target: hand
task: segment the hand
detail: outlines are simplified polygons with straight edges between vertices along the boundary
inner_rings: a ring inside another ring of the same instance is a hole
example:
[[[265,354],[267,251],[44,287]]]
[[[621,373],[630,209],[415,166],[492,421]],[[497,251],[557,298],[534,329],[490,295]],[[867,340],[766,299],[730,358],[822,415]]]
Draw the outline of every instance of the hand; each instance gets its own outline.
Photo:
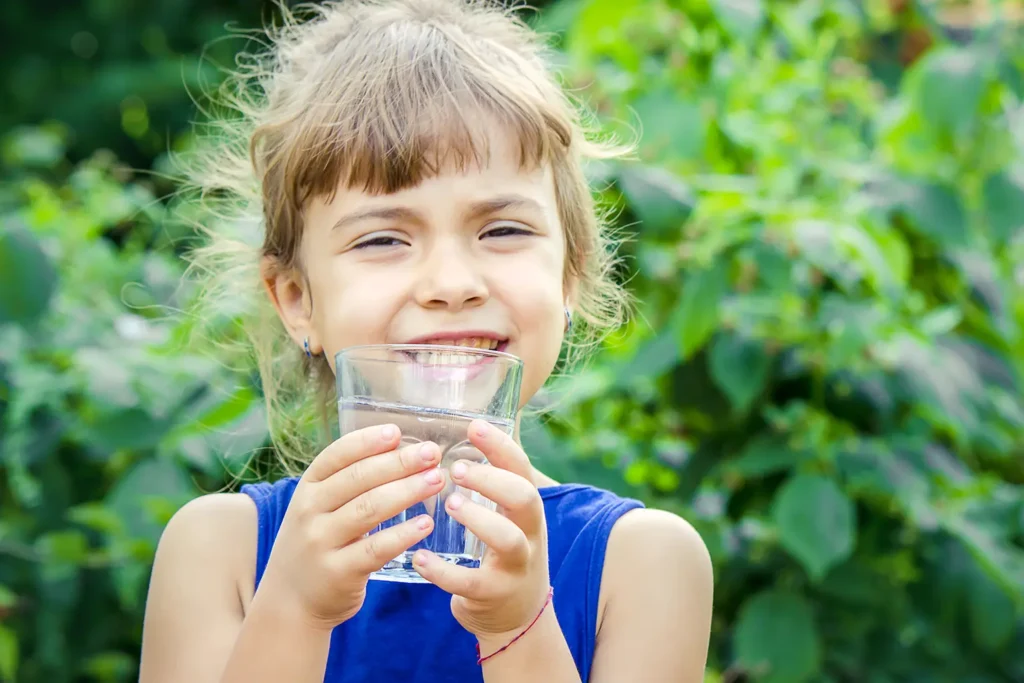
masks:
[[[516,634],[532,622],[546,600],[549,587],[546,523],[542,498],[531,480],[532,469],[528,457],[514,440],[502,431],[482,420],[475,420],[469,427],[469,439],[486,457],[491,465],[477,464],[460,461],[452,465],[450,472],[454,482],[460,486],[476,491],[497,504],[502,512],[491,511],[455,493],[447,498],[447,513],[488,545],[480,568],[459,567],[448,563],[426,550],[418,550],[414,556],[414,568],[427,580],[453,595],[451,606],[453,615],[460,624],[479,639],[500,638]]]
[[[332,443],[313,460],[299,481],[279,531],[259,591],[282,601],[277,604],[297,606],[303,619],[315,627],[332,628],[352,617],[362,607],[369,575],[425,537],[434,529],[431,518],[424,515],[364,537],[375,526],[444,489],[442,475],[437,468],[441,454],[435,443],[421,443],[395,450],[401,435],[394,425],[357,430]]]

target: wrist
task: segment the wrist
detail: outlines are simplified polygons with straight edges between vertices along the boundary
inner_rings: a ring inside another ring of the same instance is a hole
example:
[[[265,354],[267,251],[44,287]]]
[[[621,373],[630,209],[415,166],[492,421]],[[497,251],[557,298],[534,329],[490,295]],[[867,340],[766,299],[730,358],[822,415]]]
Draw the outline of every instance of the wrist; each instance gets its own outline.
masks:
[[[329,637],[336,624],[315,617],[302,607],[301,602],[292,595],[273,590],[269,585],[256,591],[246,618],[271,621],[280,628],[285,629],[311,637]]]
[[[541,640],[555,630],[560,631],[555,613],[552,605],[548,605],[546,609],[540,615],[535,623],[527,630],[528,623],[520,628],[502,633],[477,635],[477,639],[481,655],[485,657],[507,645],[519,635],[519,639],[511,648],[517,648],[529,641],[533,641],[539,635]]]
[[[478,647],[478,654],[481,659],[481,663],[509,648],[516,647],[524,648],[529,647],[529,642],[541,640],[548,637],[553,633],[561,634],[552,602],[553,588],[549,590],[544,603],[534,617],[527,623],[513,630],[492,634],[483,634],[477,635]]]

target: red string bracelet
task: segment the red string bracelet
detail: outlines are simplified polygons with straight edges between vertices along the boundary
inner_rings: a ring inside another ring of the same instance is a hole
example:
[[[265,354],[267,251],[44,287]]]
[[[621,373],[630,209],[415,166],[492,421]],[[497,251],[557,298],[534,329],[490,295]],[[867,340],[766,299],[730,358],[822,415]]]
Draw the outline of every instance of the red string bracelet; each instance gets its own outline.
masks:
[[[477,660],[478,665],[499,654],[507,649],[528,632],[536,623],[552,600],[553,596],[553,587],[549,587],[548,594],[544,604],[532,622],[521,632],[517,635],[508,643],[493,653],[484,657],[480,657],[480,647],[479,643],[476,644]]]

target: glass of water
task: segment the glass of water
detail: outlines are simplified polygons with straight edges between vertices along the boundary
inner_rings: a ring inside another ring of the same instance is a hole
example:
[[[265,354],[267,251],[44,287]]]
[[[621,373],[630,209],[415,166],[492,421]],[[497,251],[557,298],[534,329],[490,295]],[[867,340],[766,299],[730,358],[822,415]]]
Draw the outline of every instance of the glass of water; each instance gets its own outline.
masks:
[[[453,484],[448,468],[458,460],[486,463],[485,456],[468,441],[468,426],[473,419],[482,419],[512,435],[519,405],[523,363],[518,357],[488,348],[431,345],[376,345],[349,347],[336,354],[336,385],[341,435],[370,426],[394,423],[402,432],[402,446],[427,441],[438,444],[442,457],[439,467],[447,483],[439,494],[408,509],[377,527],[371,534],[426,513],[434,519],[434,529],[429,536],[385,565],[372,579],[417,583],[426,582],[413,568],[412,554],[422,547],[450,562],[469,567],[479,566],[485,545],[461,524],[449,517],[444,506],[448,496],[457,492],[469,500],[494,510],[496,505],[478,493]],[[487,340],[478,340],[477,345],[488,346]]]

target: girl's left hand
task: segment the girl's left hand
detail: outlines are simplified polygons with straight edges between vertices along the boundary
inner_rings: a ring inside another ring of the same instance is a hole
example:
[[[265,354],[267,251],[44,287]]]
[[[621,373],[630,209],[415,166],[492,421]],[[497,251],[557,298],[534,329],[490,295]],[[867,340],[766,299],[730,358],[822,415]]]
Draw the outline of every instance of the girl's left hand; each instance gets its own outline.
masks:
[[[453,615],[460,624],[479,639],[498,639],[517,634],[531,624],[547,599],[549,582],[546,524],[542,499],[531,477],[532,470],[528,457],[511,437],[485,421],[475,420],[469,427],[469,439],[487,458],[489,465],[459,461],[451,466],[451,478],[458,485],[478,492],[488,499],[497,503],[502,512],[491,511],[457,494],[448,496],[446,507],[449,515],[460,522],[486,544],[487,549],[479,568],[460,567],[447,563],[428,551],[418,550],[414,556],[414,567],[427,580],[453,595],[451,605]]]

